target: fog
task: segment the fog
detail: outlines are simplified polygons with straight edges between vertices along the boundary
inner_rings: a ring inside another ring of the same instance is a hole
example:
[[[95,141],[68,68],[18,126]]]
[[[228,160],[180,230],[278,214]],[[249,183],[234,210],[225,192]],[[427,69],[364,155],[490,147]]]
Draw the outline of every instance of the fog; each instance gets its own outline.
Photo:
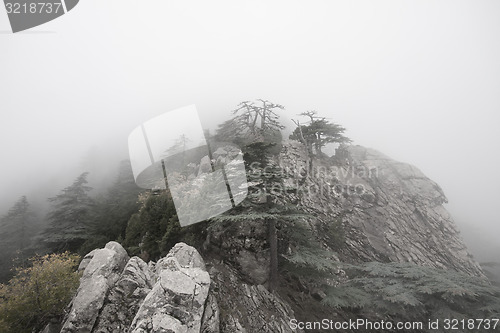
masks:
[[[23,33],[11,34],[6,12],[0,8],[0,145],[2,156],[0,179],[0,213],[5,211],[23,194],[41,197],[55,194],[84,171],[90,171],[90,180],[97,187],[110,180],[119,160],[127,157],[127,137],[131,131],[145,121],[172,109],[196,103],[204,128],[213,128],[241,101],[262,98],[284,105],[288,112],[282,117],[287,121],[305,110],[314,110],[347,128],[346,134],[358,144],[374,148],[395,159],[413,164],[441,186],[449,199],[448,205],[474,255],[481,260],[494,260],[500,252],[497,239],[500,229],[496,204],[500,203],[498,166],[500,146],[500,1],[461,1],[197,1],[83,0],[68,15]]]

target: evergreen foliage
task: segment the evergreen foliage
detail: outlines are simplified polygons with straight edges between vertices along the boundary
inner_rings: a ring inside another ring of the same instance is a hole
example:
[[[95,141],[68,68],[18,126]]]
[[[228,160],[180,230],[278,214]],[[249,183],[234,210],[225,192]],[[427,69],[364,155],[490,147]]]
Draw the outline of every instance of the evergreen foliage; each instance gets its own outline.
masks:
[[[143,193],[139,196],[140,208],[138,213],[132,215],[129,219],[123,244],[127,249],[130,255],[139,255],[146,260],[156,260],[166,255],[175,244],[181,241],[193,246],[198,246],[205,233],[204,228],[206,224],[202,223],[182,228],[181,228],[171,196],[168,191],[148,191]]]
[[[320,231],[322,232],[326,239],[327,244],[334,250],[339,250],[345,246],[345,232],[342,223],[344,214],[340,214],[340,215],[325,223],[321,226]]]
[[[282,240],[290,251],[287,253],[283,253],[282,256],[285,260],[284,267],[286,270],[299,275],[306,275],[311,278],[318,280],[331,276],[332,272],[337,269],[339,265],[333,256],[334,254],[321,246],[319,241],[306,221],[306,219],[292,221],[286,225],[286,229],[282,230]]]
[[[240,204],[240,208],[229,214],[216,217],[212,220],[219,221],[261,220],[268,225],[268,239],[270,250],[270,270],[269,287],[271,290],[277,288],[278,278],[278,237],[277,230],[284,221],[290,221],[299,219],[304,217],[298,210],[282,203],[278,199],[280,193],[284,188],[283,180],[284,174],[280,167],[273,159],[272,149],[276,144],[257,141],[249,144],[244,147],[244,159],[247,171],[247,177],[249,181],[248,195],[246,199]]]
[[[139,198],[141,206],[138,213],[134,214],[129,220],[124,241],[124,245],[129,248],[132,255],[142,255],[145,260],[157,259],[163,254],[170,249],[166,244],[169,243],[170,238],[175,236],[180,229],[180,225],[178,221],[174,204],[171,197],[167,191],[149,191],[141,194]],[[165,239],[165,234],[168,232],[170,236]],[[166,245],[160,248],[160,244]]]
[[[51,222],[49,226],[44,232],[44,241],[51,250],[57,252],[68,250],[75,251],[84,241],[90,237],[91,212],[94,206],[94,200],[87,194],[92,188],[86,185],[88,173],[84,172],[69,186],[62,190],[60,194],[48,199],[52,203],[52,207],[46,218]]]
[[[500,314],[500,289],[491,285],[486,279],[472,276],[454,271],[419,266],[408,263],[388,263],[373,262],[360,265],[347,266],[349,281],[336,287],[329,287],[324,303],[335,308],[361,309],[368,311],[372,310],[384,315],[405,320],[453,318],[457,319],[484,318],[497,318]]]
[[[0,239],[2,240],[0,244],[0,250],[2,254],[0,258],[0,281],[7,281],[10,276],[11,278],[10,269],[12,265],[12,260],[17,257],[22,262],[28,256],[31,251],[30,247],[34,236],[38,233],[38,221],[30,206],[26,196],[22,196],[18,200],[5,216],[0,219]]]
[[[242,147],[249,185],[247,198],[237,207],[226,214],[213,218],[212,221],[226,223],[253,220],[259,220],[268,225],[268,240],[270,252],[270,266],[269,289],[273,290],[277,287],[279,267],[279,258],[284,259],[289,267],[293,266],[296,271],[305,268],[322,271],[332,267],[331,262],[326,253],[313,239],[312,230],[307,224],[306,219],[308,215],[303,213],[296,207],[286,204],[284,179],[288,177],[277,161],[281,148],[281,135],[280,130],[284,128],[279,122],[277,114],[269,111],[270,106],[285,109],[279,105],[262,101],[264,107],[255,107],[254,103],[244,102],[233,113],[237,115],[231,120],[224,123],[217,132],[216,137],[226,137],[230,134],[237,136],[236,143],[245,143]],[[236,133],[244,133],[248,136],[244,140]],[[257,117],[261,117],[261,126],[257,127]],[[287,248],[291,250],[291,253],[285,253]]]
[[[233,142],[240,146],[244,146],[254,142],[272,142],[276,143],[281,131],[284,127],[279,121],[278,110],[285,110],[282,105],[273,103],[266,100],[258,99],[259,106],[256,102],[245,101],[240,103],[232,113],[234,117],[220,125],[215,136],[216,140],[222,142]]]
[[[290,138],[301,142],[307,147],[309,152],[313,153],[313,147],[316,154],[320,155],[324,146],[330,143],[335,143],[344,144],[352,141],[348,137],[344,136],[345,128],[337,124],[327,121],[326,118],[316,116],[317,112],[313,111],[308,111],[300,114],[306,116],[310,119],[307,125],[301,125],[298,121],[294,121],[297,127],[290,136]]]
[[[42,257],[34,257],[30,259],[31,267],[17,269],[16,275],[6,284],[0,284],[0,333],[29,333],[33,331],[38,332],[52,319],[60,320],[64,314],[64,310],[70,301],[79,284],[79,274],[75,272],[79,258],[66,252],[61,254],[46,255]]]
[[[93,249],[102,247],[108,242],[113,240],[116,241],[124,238],[128,222],[131,216],[139,210],[139,206],[138,197],[141,190],[136,184],[133,175],[130,161],[126,160],[120,163],[117,178],[105,194],[97,198],[91,212],[88,227],[89,237],[79,250],[80,254],[84,255]]]

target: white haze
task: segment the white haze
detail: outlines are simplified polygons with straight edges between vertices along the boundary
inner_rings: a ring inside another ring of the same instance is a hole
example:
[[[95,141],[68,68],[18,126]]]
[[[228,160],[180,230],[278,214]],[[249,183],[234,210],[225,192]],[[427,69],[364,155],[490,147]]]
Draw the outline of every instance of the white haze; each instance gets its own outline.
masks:
[[[0,8],[0,146],[1,150],[0,207],[4,212],[21,195],[35,192],[42,197],[46,190],[52,195],[71,182],[82,171],[91,170],[90,179],[98,185],[109,180],[118,160],[127,157],[127,136],[137,125],[159,114],[185,105],[196,104],[205,127],[214,127],[239,101],[263,98],[287,106],[289,119],[306,110],[314,110],[347,128],[354,143],[372,147],[396,159],[413,164],[442,186],[450,201],[447,207],[455,217],[475,255],[484,260],[493,260],[500,252],[497,242],[500,229],[496,204],[500,202],[498,170],[500,134],[500,2],[479,0],[461,1],[259,1],[82,0],[75,9],[57,20],[23,33],[11,35],[6,13]]]

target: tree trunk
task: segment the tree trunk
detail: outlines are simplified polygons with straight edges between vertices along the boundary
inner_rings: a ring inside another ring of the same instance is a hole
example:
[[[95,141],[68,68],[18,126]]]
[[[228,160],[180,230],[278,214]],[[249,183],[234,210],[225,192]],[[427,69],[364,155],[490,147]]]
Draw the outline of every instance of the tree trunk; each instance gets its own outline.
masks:
[[[256,132],[255,127],[256,129],[256,124],[259,114],[259,112],[257,111],[255,111],[255,114],[253,119],[250,125],[250,130],[252,134],[255,134]],[[250,112],[249,110],[249,114],[250,118],[252,117]]]
[[[269,286],[269,290],[272,291],[276,290],[278,283],[278,254],[276,222],[274,219],[268,221],[268,229],[270,249],[270,265]]]
[[[267,112],[266,113],[267,109],[266,102],[263,102],[263,105],[261,117],[261,130],[264,131],[265,126],[266,122]]]

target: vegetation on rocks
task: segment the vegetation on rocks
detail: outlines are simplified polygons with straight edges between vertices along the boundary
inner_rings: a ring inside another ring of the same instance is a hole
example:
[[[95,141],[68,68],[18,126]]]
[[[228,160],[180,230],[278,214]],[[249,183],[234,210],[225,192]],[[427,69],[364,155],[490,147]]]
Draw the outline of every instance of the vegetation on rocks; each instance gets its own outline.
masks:
[[[0,333],[30,333],[33,329],[41,330],[50,320],[61,320],[65,310],[79,284],[79,275],[76,271],[76,266],[79,260],[77,256],[66,253],[54,254],[31,258],[29,267],[17,269],[15,276],[6,284],[0,284]]]
[[[337,309],[363,311],[366,316],[378,313],[400,320],[416,320],[453,318],[459,320],[498,318],[500,314],[500,288],[492,286],[488,280],[454,271],[420,266],[409,263],[389,263],[372,262],[363,264],[345,266],[350,279],[344,283],[327,289],[327,295],[322,302]]]
[[[121,164],[115,181],[108,190],[94,197],[87,183],[87,173],[83,173],[57,195],[49,199],[52,205],[46,217],[46,229],[39,235],[52,253],[25,261],[39,227],[26,197],[21,197],[0,223],[0,237],[6,240],[0,247],[8,253],[0,264],[6,268],[17,251],[21,260],[14,277],[0,288],[0,332],[29,332],[41,329],[49,320],[60,319],[78,284],[79,275],[75,271],[78,257],[63,251],[70,250],[84,255],[112,240],[122,244],[111,243],[110,247],[89,254],[84,261],[104,262],[112,248],[119,248],[122,257],[139,256],[129,262],[124,277],[148,273],[141,295],[145,296],[153,284],[155,267],[180,241],[193,246],[205,257],[213,280],[220,295],[208,295],[214,313],[219,311],[215,299],[221,304],[222,317],[232,318],[234,328],[239,326],[235,309],[241,301],[231,300],[231,290],[247,290],[263,301],[278,302],[278,297],[290,297],[286,300],[296,313],[328,317],[334,311],[338,316],[399,320],[426,320],[430,318],[491,318],[500,316],[500,290],[487,281],[478,265],[467,254],[466,249],[441,203],[445,202],[442,191],[415,168],[392,160],[372,150],[347,145],[350,141],[343,128],[312,111],[301,113],[309,120],[303,123],[296,120],[290,143],[283,141],[280,113],[286,110],[282,105],[264,100],[242,102],[232,112],[232,118],[221,124],[213,136],[207,135],[208,145],[216,151],[185,164],[184,156],[178,163],[183,165],[182,178],[192,179],[228,164],[232,145],[242,150],[248,184],[248,195],[243,201],[225,213],[191,226],[181,228],[172,197],[167,186],[167,190],[141,190],[136,186],[128,160]],[[111,274],[103,288],[107,290],[118,280],[124,259]],[[121,299],[120,288],[133,288],[125,277],[110,299]],[[356,188],[355,184],[362,185],[363,195],[345,191],[337,193],[334,188]],[[323,158],[328,144],[333,144],[339,154],[334,158]],[[386,171],[371,177],[371,170],[379,168]],[[314,313],[308,313],[304,304],[313,304]],[[307,192],[309,186],[330,190]],[[366,177],[351,170],[370,170]],[[293,311],[283,304],[283,311],[287,317]],[[96,298],[104,302],[104,296],[94,289]],[[232,284],[229,288],[223,285],[228,276]],[[317,166],[323,173],[314,173]],[[95,282],[88,282],[90,290]]]

